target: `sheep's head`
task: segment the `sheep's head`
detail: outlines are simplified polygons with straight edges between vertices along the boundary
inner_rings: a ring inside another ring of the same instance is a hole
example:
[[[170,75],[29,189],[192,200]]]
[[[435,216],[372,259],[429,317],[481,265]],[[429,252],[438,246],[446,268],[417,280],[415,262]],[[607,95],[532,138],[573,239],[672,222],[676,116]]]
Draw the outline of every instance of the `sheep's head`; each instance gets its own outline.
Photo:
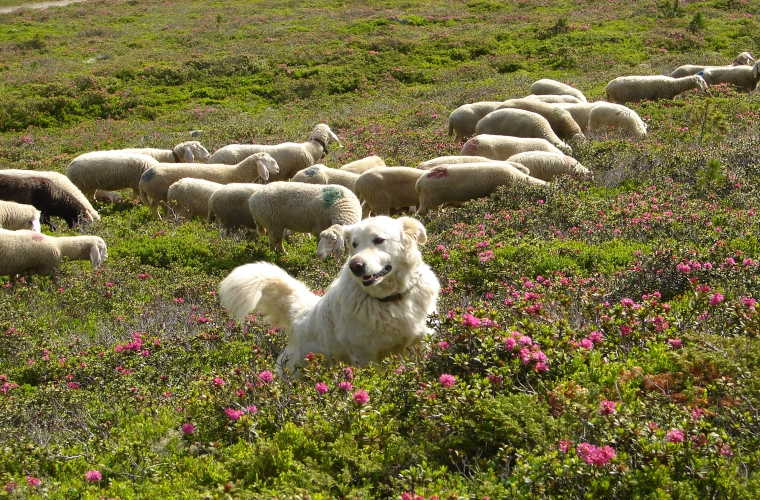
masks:
[[[264,152],[258,152],[248,157],[238,164],[238,168],[246,169],[255,168],[257,177],[262,179],[264,181],[268,181],[272,175],[278,175],[280,170],[276,160],[270,155]]]
[[[332,141],[336,141],[339,147],[343,147],[343,146],[337,135],[332,131],[328,125],[323,123],[318,123],[314,128],[310,136],[310,139],[315,139],[322,142],[325,147]],[[327,151],[325,148],[325,154]]]
[[[336,258],[340,258],[345,251],[344,226],[339,224],[335,224],[324,230],[320,233],[317,251],[318,258],[324,260],[331,255]]]
[[[755,61],[754,57],[748,52],[742,52],[738,54],[732,63],[732,65],[752,65]]]
[[[198,162],[203,163],[207,162],[210,154],[200,142],[196,141],[187,141],[176,145],[173,149],[174,154],[178,158],[180,162],[187,163],[191,163]]]
[[[107,259],[107,246],[105,242],[102,238],[98,237],[94,237],[93,243],[90,248],[90,258],[91,264],[93,268],[97,268],[101,266],[103,262]]]
[[[709,86],[706,81],[703,77],[704,71],[699,74],[693,75],[693,77],[696,83],[696,85],[699,89],[703,91],[707,91],[709,87]]]

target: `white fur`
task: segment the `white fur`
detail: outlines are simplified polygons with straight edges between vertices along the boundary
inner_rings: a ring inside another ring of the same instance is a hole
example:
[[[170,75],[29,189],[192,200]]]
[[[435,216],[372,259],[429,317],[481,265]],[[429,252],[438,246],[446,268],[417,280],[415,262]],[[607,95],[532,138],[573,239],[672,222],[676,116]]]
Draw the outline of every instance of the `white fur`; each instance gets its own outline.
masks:
[[[263,262],[241,266],[235,269],[219,284],[219,300],[240,322],[251,312],[262,314],[272,326],[286,329],[289,342],[278,358],[277,367],[280,372],[295,373],[309,352],[322,353],[332,359],[363,366],[395,353],[402,353],[432,332],[426,325],[426,317],[435,311],[441,283],[423,260],[417,245],[426,242],[426,230],[418,220],[408,217],[393,219],[386,217],[373,217],[349,226],[344,226],[343,235],[350,249],[350,256],[323,297],[316,296],[301,282],[292,277],[279,267]],[[363,262],[367,273],[357,276],[349,267],[349,263]],[[395,300],[381,301],[397,294],[401,296]],[[389,267],[390,271],[383,276],[375,276]]]
[[[569,95],[577,98],[582,102],[587,102],[585,95],[579,90],[569,85],[552,79],[540,79],[532,84],[530,88],[531,93],[535,95]]]

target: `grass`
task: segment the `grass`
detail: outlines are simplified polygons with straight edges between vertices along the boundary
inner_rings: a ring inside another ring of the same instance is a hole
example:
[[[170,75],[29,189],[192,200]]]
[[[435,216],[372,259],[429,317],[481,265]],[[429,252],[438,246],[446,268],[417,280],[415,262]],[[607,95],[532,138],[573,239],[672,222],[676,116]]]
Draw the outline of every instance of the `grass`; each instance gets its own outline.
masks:
[[[257,260],[273,261],[318,290],[328,286],[340,263],[316,261],[314,239],[295,234],[283,255],[272,254],[265,241],[240,234],[222,238],[218,228],[201,220],[155,219],[140,204],[98,205],[103,221],[80,230],[106,239],[110,260],[94,273],[85,262],[66,263],[57,286],[42,276],[0,294],[0,496],[59,498],[398,498],[405,493],[442,498],[573,497],[756,497],[760,488],[758,350],[760,283],[760,139],[754,126],[760,113],[757,96],[716,85],[706,94],[689,92],[670,100],[632,104],[649,125],[649,137],[637,143],[606,135],[576,148],[576,158],[596,173],[593,183],[562,178],[545,189],[502,189],[489,198],[437,211],[424,218],[430,240],[423,253],[443,284],[434,337],[419,356],[392,358],[363,369],[330,365],[317,355],[299,381],[267,380],[285,338],[261,323],[234,325],[215,297],[216,284],[236,265]],[[558,78],[599,99],[608,80],[624,74],[664,73],[683,63],[729,63],[739,51],[758,52],[759,4],[739,1],[658,2],[466,1],[318,2],[98,0],[61,8],[0,16],[0,167],[63,170],[72,157],[84,151],[143,145],[170,147],[198,129],[210,151],[228,143],[301,141],[316,122],[327,121],[345,145],[324,159],[331,167],[375,153],[392,165],[407,165],[460,150],[446,135],[446,116],[461,103],[521,96],[538,77]],[[615,456],[589,457],[585,443],[613,449]],[[368,403],[354,403],[352,393],[368,390]],[[97,482],[84,479],[90,469],[103,474]],[[455,377],[450,388],[440,382],[443,373]],[[319,381],[330,387],[323,396],[314,389]],[[225,410],[244,411],[234,421]]]

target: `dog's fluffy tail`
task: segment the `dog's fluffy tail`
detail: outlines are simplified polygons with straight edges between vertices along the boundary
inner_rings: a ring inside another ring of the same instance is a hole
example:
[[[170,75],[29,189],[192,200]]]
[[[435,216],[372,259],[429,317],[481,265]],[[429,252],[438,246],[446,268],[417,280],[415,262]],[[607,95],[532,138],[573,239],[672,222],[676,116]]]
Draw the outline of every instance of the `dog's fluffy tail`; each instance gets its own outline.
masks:
[[[230,311],[233,317],[242,322],[248,313],[261,313],[273,327],[289,329],[296,316],[304,310],[312,308],[320,298],[309,291],[305,284],[294,278],[277,266],[264,262],[258,262],[237,267],[220,283],[218,291],[221,304]]]

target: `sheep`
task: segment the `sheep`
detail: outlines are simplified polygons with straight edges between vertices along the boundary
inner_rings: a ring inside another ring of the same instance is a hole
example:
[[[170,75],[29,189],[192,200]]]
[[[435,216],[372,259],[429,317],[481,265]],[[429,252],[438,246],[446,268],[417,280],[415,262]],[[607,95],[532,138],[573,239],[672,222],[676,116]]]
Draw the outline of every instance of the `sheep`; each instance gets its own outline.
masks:
[[[533,177],[546,181],[551,181],[560,175],[569,174],[584,179],[590,179],[593,177],[590,171],[573,158],[560,153],[556,153],[539,151],[532,151],[517,154],[509,158],[507,162],[513,162],[526,167],[528,170],[527,174]]]
[[[9,230],[26,229],[32,230],[35,232],[41,232],[40,223],[41,212],[32,205],[18,203],[7,201],[0,201],[0,228],[4,228]]]
[[[395,209],[402,209],[418,205],[418,198],[414,187],[419,177],[426,171],[408,167],[378,167],[370,170],[358,177],[355,186],[355,191],[359,199],[366,204],[369,212],[376,215],[383,214],[388,214]]]
[[[212,221],[217,220],[222,227],[229,231],[242,228],[256,229],[256,225],[249,208],[248,201],[251,195],[259,191],[263,186],[263,184],[248,183],[230,183],[232,184],[223,185],[213,193],[208,201],[208,219]]]
[[[67,167],[66,174],[79,189],[90,199],[103,199],[109,201],[116,198],[112,193],[102,192],[132,188],[133,195],[137,194],[139,179],[143,172],[159,162],[166,163],[183,163],[206,162],[210,153],[197,141],[187,141],[176,145],[173,149],[141,148],[134,148],[115,150],[94,151],[82,154],[73,159]]]
[[[169,186],[180,179],[187,177],[207,180],[223,184],[228,184],[234,182],[254,182],[258,177],[266,181],[278,172],[278,164],[268,153],[253,153],[236,165],[216,164],[160,164],[149,169],[142,175],[139,184],[140,195],[144,202],[154,207],[166,199]]]
[[[6,169],[0,171],[0,200],[12,201],[32,205],[41,211],[41,223],[50,223],[50,217],[55,216],[63,218],[67,224],[71,228],[81,220],[90,222],[100,220],[100,216],[80,190],[65,176],[57,172],[26,170]]]
[[[610,103],[603,101],[593,103],[590,111],[588,121],[588,128],[589,132],[598,134],[607,132],[611,127],[635,138],[641,139],[647,136],[647,126],[637,113],[633,110],[621,104]]]
[[[491,112],[497,109],[501,106],[502,102],[494,101],[481,101],[460,106],[450,113],[448,120],[448,135],[455,135],[455,140],[457,141],[470,136],[475,132],[475,128],[479,120]]]
[[[506,109],[510,108],[519,109],[536,113],[544,117],[549,123],[556,135],[562,139],[574,141],[585,141],[585,137],[582,130],[570,112],[553,104],[543,102],[532,99],[511,99],[503,102],[499,109]]]
[[[721,83],[728,83],[736,86],[741,89],[751,91],[755,89],[760,78],[760,61],[751,66],[742,65],[732,66],[722,66],[705,69],[703,73],[703,77],[707,83],[713,85]]]
[[[495,110],[480,120],[476,127],[476,134],[493,134],[529,138],[543,138],[566,154],[572,154],[572,148],[561,140],[554,132],[549,122],[542,116],[534,112],[511,108]]]
[[[341,224],[335,224],[320,232],[316,253],[319,259],[323,260],[332,255],[336,260],[345,252],[344,228]]]
[[[167,191],[167,203],[176,205],[179,212],[189,217],[207,217],[209,208],[209,200],[213,193],[220,188],[222,184],[202,179],[186,177],[179,180],[171,184]]]
[[[485,134],[481,134],[469,139],[463,146],[461,150],[461,155],[477,155],[486,157],[495,160],[505,160],[509,157],[515,154],[526,151],[548,151],[560,153],[562,152],[545,139],[535,138],[527,138]]]
[[[149,155],[113,150],[115,151],[99,151],[82,154],[73,159],[66,168],[66,175],[83,193],[89,199],[101,198],[105,192],[131,188],[135,195],[138,191],[140,176],[148,169],[159,165],[159,161]]]
[[[490,159],[483,156],[471,156],[455,155],[453,156],[445,156],[434,158],[430,160],[424,161],[418,164],[419,169],[427,170],[441,164],[451,164],[468,163],[486,161]]]
[[[418,216],[424,215],[432,208],[446,203],[461,202],[489,195],[502,185],[521,183],[541,186],[546,185],[545,181],[528,176],[513,166],[505,162],[494,162],[457,165],[440,165],[431,170],[426,171],[419,179],[415,186],[419,200]]]
[[[0,253],[3,257],[0,261],[0,275],[9,275],[14,282],[16,275],[25,274],[48,274],[55,280],[54,272],[61,263],[62,258],[77,260],[90,260],[93,268],[97,268],[107,259],[107,245],[102,238],[95,236],[52,237],[31,231],[22,230],[16,231],[0,230]]]
[[[554,103],[551,105],[565,110],[569,112],[584,134],[588,134],[589,131],[588,126],[590,111],[597,102],[586,102],[584,103]]]
[[[731,64],[736,65],[752,65],[756,62],[754,57],[750,53],[745,51],[738,54]]]
[[[345,170],[329,168],[322,164],[315,164],[307,168],[299,171],[293,176],[291,180],[297,182],[301,182],[313,184],[337,184],[348,188],[354,191],[354,187],[360,174]]]
[[[248,199],[250,211],[258,227],[267,231],[270,243],[275,250],[283,251],[282,243],[283,233],[286,228],[293,231],[311,233],[318,237],[321,231],[335,224],[353,224],[361,220],[362,212],[361,205],[355,194],[346,187],[338,185],[318,185],[294,182],[280,182],[266,184]]]
[[[360,174],[372,168],[386,165],[383,159],[375,154],[343,165],[339,168],[342,170],[355,173]]]
[[[571,95],[557,95],[553,94],[541,95],[531,94],[523,98],[536,100],[547,103],[581,103],[582,101],[576,97]]]
[[[705,91],[709,88],[706,81],[698,75],[676,78],[659,75],[650,75],[648,76],[625,76],[616,78],[609,82],[605,89],[608,100],[613,102],[622,103],[644,99],[650,99],[671,98],[685,91],[696,88]]]
[[[577,98],[582,102],[587,102],[585,95],[579,90],[569,85],[552,79],[545,78],[537,81],[532,84],[530,90],[533,95],[569,95]]]
[[[208,163],[237,164],[250,155],[260,152],[265,152],[271,155],[277,162],[279,166],[279,173],[274,173],[271,177],[272,181],[289,179],[298,171],[308,167],[322,159],[328,152],[328,146],[331,140],[335,140],[341,148],[342,146],[339,139],[326,124],[320,123],[314,127],[308,140],[303,143],[288,142],[276,145],[258,145],[234,144],[222,147],[210,156]]]

